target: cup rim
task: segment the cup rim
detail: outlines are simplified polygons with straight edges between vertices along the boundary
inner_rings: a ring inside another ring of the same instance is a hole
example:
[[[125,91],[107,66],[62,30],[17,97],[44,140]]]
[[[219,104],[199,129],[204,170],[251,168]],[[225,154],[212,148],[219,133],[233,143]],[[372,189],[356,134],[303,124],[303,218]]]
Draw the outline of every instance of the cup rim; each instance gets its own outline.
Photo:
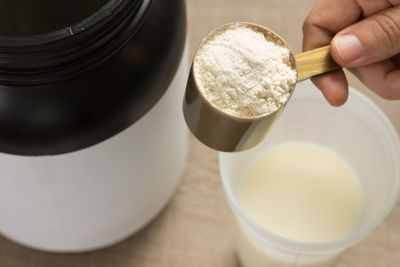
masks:
[[[350,235],[338,240],[327,242],[305,242],[295,241],[281,236],[261,226],[249,217],[243,210],[234,194],[224,170],[223,163],[226,153],[224,152],[219,152],[218,160],[219,170],[224,191],[229,205],[236,217],[238,217],[247,225],[283,246],[290,250],[303,253],[312,254],[332,253],[341,251],[355,244],[365,237],[371,232],[383,221],[393,208],[400,193],[400,165],[394,165],[395,179],[395,183],[390,196],[384,209],[382,209],[374,221],[367,227]],[[377,115],[386,127],[389,137],[393,142],[391,149],[391,153],[397,157],[400,163],[400,145],[399,136],[390,120],[382,110],[369,98],[360,92],[350,87],[349,92],[351,99],[356,99],[373,110]]]

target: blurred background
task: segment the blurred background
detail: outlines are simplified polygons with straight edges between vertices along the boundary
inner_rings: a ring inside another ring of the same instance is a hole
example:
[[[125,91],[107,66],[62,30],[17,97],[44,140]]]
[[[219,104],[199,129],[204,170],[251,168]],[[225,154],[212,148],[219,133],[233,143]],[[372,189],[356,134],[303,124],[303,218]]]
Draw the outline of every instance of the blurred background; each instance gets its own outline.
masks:
[[[103,267],[107,266],[120,267],[125,266],[156,267],[239,267],[234,250],[235,221],[225,201],[218,172],[217,152],[206,148],[191,136],[190,141],[190,153],[185,173],[180,185],[174,197],[165,210],[150,225],[134,236],[112,247],[92,252],[77,254],[57,254],[38,252],[18,245],[0,236],[0,267]],[[317,0],[186,0],[188,11],[188,24],[191,56],[201,41],[212,29],[226,23],[236,21],[248,21],[264,25],[279,33],[293,48],[296,53],[301,52],[302,36],[302,23]],[[400,266],[400,206],[399,202],[386,220],[365,240],[347,252],[338,267],[376,267],[380,266],[391,267]],[[370,97],[384,110],[400,134],[400,101],[386,101],[379,98],[365,88],[362,84],[350,76],[350,84]]]

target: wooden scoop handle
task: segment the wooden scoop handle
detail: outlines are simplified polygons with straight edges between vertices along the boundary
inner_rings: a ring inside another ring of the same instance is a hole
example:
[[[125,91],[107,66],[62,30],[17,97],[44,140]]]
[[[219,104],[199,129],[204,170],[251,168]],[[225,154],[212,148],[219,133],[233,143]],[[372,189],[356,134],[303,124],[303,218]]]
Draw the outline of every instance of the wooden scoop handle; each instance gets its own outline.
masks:
[[[296,59],[298,76],[297,81],[299,82],[314,76],[342,68],[332,58],[330,54],[330,46],[328,45],[296,55]]]

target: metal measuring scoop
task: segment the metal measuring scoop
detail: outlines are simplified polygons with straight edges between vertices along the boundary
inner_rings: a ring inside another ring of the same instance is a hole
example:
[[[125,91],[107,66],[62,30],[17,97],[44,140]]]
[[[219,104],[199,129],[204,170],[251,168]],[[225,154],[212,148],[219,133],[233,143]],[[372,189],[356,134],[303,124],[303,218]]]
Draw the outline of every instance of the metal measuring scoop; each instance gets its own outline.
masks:
[[[251,23],[240,22],[227,24],[216,29],[207,36],[198,49],[195,55],[190,72],[183,104],[183,111],[186,122],[193,135],[204,144],[216,150],[226,152],[233,152],[247,150],[257,145],[264,139],[268,132],[280,115],[287,102],[274,112],[254,117],[239,117],[223,112],[208,101],[199,88],[196,74],[193,67],[199,52],[203,45],[214,36],[231,28],[235,28],[239,26],[244,26],[264,34],[267,40],[274,41],[277,45],[288,48],[290,52],[290,62],[292,69],[297,70],[297,82],[307,79],[313,76],[341,68],[332,59],[330,55],[330,46],[326,46],[303,53],[295,56],[293,51],[283,38],[269,29],[259,25]],[[295,83],[290,91],[290,96],[293,94]]]

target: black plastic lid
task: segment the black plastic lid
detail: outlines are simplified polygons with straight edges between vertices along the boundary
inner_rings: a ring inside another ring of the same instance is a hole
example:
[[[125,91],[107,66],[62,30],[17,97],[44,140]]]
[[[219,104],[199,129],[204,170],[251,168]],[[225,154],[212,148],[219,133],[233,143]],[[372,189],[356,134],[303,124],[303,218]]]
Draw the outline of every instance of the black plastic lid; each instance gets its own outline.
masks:
[[[186,14],[185,0],[110,0],[98,11],[86,19],[67,28],[39,35],[10,37],[0,35],[0,153],[33,156],[63,154],[86,148],[104,141],[126,129],[141,119],[159,100],[170,85],[181,61],[186,39]]]
[[[0,1],[0,36],[26,36],[43,34],[67,28],[85,19],[93,14],[108,2],[108,0],[71,0],[67,1],[43,0],[13,0],[11,1]]]
[[[43,22],[33,21],[22,21],[18,23],[35,25],[29,30],[17,31],[17,33],[40,32],[56,27],[62,27],[76,19],[76,23],[58,30],[38,35],[18,36],[3,36],[0,29],[0,84],[19,85],[44,83],[66,78],[84,69],[94,65],[89,59],[80,63],[76,61],[88,55],[97,62],[106,59],[106,55],[101,55],[99,59],[95,59],[92,54],[120,33],[123,28],[135,18],[139,21],[151,1],[147,0],[84,0],[86,10],[74,13],[74,9],[65,11],[75,14],[68,16],[61,16],[58,20],[51,16],[44,17],[50,20],[49,26],[44,27]],[[39,10],[47,11],[48,0],[34,1],[40,7],[35,8]],[[67,6],[66,2],[80,2],[75,0],[65,0],[63,1],[53,1],[62,7]],[[11,35],[13,24],[7,24],[10,28],[5,31],[5,26],[1,27],[2,31]],[[91,12],[95,12],[82,20],[82,16],[86,15]],[[75,65],[72,69],[67,64],[71,62]],[[18,0],[25,3],[31,0]],[[61,8],[57,8],[55,12],[60,12]],[[36,19],[38,15],[34,15],[31,19]],[[132,35],[135,30],[131,26]],[[73,9],[74,4],[68,6]],[[1,13],[8,13],[4,9]],[[107,54],[111,56],[112,52]]]

